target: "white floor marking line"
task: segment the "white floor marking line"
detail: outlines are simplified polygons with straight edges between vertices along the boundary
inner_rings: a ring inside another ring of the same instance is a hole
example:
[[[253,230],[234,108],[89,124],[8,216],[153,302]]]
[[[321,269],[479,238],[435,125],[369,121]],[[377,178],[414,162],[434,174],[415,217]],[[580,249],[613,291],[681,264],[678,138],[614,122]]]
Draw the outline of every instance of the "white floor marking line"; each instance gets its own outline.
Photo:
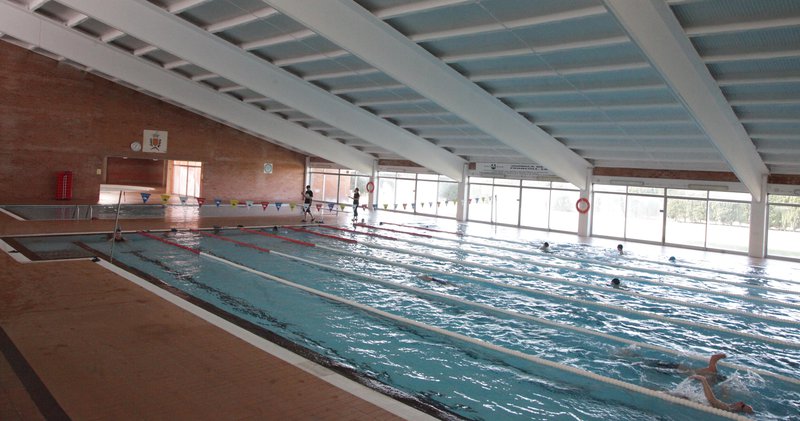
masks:
[[[0,249],[7,253],[12,259],[19,263],[23,263],[24,264],[33,262],[25,256],[3,240],[0,240]]]

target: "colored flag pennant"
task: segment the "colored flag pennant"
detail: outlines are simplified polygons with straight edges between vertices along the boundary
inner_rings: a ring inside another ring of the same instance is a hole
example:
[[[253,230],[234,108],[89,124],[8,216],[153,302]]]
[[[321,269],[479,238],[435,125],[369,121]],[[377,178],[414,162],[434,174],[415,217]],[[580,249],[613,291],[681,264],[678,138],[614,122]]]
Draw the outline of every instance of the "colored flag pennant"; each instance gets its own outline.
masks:
[[[290,203],[289,206],[290,206],[290,210],[292,210],[293,211],[296,207],[297,205],[294,203]]]
[[[252,207],[254,202],[251,200],[247,200],[246,202],[246,206],[248,207]]]
[[[162,204],[165,205],[167,204],[171,196],[168,194],[162,194],[161,196]]]
[[[222,200],[218,198],[215,198],[214,200],[216,207],[220,207],[220,206],[222,202]]]
[[[231,206],[234,207],[238,206],[239,202],[239,200],[235,199],[231,199],[230,202]]]
[[[262,211],[265,211],[269,205],[270,202],[266,201],[262,201],[261,203],[262,207]]]
[[[188,197],[186,196],[179,196],[180,203],[183,205],[185,205],[188,199]]]
[[[147,203],[151,195],[152,194],[148,193],[141,192],[140,194],[143,201],[143,203]]]
[[[322,204],[318,203],[317,202],[316,207],[317,211],[320,212],[322,207]]]
[[[198,204],[198,207],[202,207],[202,206],[205,202],[206,199],[203,197],[197,197],[196,200]]]
[[[329,211],[332,211],[335,205],[334,203],[331,202],[327,203],[327,204]]]
[[[276,202],[275,205],[276,209],[279,211],[282,206],[282,202]]]

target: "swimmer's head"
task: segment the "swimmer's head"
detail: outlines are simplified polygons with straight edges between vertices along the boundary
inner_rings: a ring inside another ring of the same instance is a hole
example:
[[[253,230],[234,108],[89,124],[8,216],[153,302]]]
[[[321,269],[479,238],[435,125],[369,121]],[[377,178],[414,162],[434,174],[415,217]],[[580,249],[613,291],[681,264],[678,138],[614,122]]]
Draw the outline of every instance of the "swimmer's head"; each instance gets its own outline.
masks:
[[[741,401],[732,404],[731,407],[732,411],[735,412],[752,413],[754,412],[752,407],[748,405]]]
[[[671,256],[668,260],[673,263],[675,263],[676,259],[674,256]]]
[[[622,244],[618,244],[617,246],[617,250],[620,251],[624,250],[623,249],[623,245]]]
[[[619,286],[621,282],[619,278],[613,278],[611,282],[612,285],[615,286]]]
[[[545,247],[549,247],[549,243],[548,242],[544,242],[543,245]]]

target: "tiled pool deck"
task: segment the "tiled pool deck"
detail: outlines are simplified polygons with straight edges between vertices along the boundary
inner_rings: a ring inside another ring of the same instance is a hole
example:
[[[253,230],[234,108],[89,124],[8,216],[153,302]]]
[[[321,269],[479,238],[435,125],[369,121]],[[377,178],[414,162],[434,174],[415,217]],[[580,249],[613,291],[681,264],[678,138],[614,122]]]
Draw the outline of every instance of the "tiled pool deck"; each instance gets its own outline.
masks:
[[[248,343],[87,260],[20,264],[5,253],[0,253],[0,326],[9,340],[0,343],[4,350],[0,357],[0,420],[63,419],[302,419],[329,420],[394,419],[398,417]],[[21,222],[0,214],[0,235],[33,233],[110,231],[114,221]],[[249,225],[296,224],[300,221],[295,214],[278,218],[212,219],[176,224],[165,221],[125,221],[125,229],[192,228],[197,227]]]

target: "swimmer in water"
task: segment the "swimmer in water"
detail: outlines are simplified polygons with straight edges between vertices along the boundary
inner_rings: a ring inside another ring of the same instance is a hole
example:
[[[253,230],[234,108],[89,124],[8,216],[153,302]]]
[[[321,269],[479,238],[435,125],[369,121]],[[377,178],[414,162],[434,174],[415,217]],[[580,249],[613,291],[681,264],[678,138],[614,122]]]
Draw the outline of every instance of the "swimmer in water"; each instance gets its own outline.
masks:
[[[424,281],[430,282],[434,282],[438,283],[442,285],[449,285],[449,282],[448,282],[444,280],[440,279],[427,275],[418,275],[418,278]]]
[[[617,289],[621,288],[621,282],[619,278],[613,278],[610,285],[614,288],[618,288]]]
[[[616,248],[620,256],[624,254],[623,250],[623,246],[622,244],[618,244]]]
[[[676,371],[684,375],[699,376],[703,377],[707,381],[717,383],[725,380],[726,377],[718,373],[717,365],[718,361],[727,357],[727,355],[723,353],[712,354],[706,367],[698,368],[693,368],[679,363],[659,361],[660,360],[646,360],[644,365],[658,369],[678,370]]]
[[[550,246],[548,242],[544,242],[540,247],[539,250],[545,252],[550,252]]]
[[[688,377],[691,379],[697,380],[701,382],[705,396],[709,403],[712,407],[726,411],[737,413],[754,413],[753,408],[741,401],[729,404],[720,400],[715,396],[711,386],[705,376],[698,374]]]
[[[126,240],[123,236],[120,228],[117,228],[113,234],[114,235],[110,236],[109,241],[120,242],[125,242]]]

